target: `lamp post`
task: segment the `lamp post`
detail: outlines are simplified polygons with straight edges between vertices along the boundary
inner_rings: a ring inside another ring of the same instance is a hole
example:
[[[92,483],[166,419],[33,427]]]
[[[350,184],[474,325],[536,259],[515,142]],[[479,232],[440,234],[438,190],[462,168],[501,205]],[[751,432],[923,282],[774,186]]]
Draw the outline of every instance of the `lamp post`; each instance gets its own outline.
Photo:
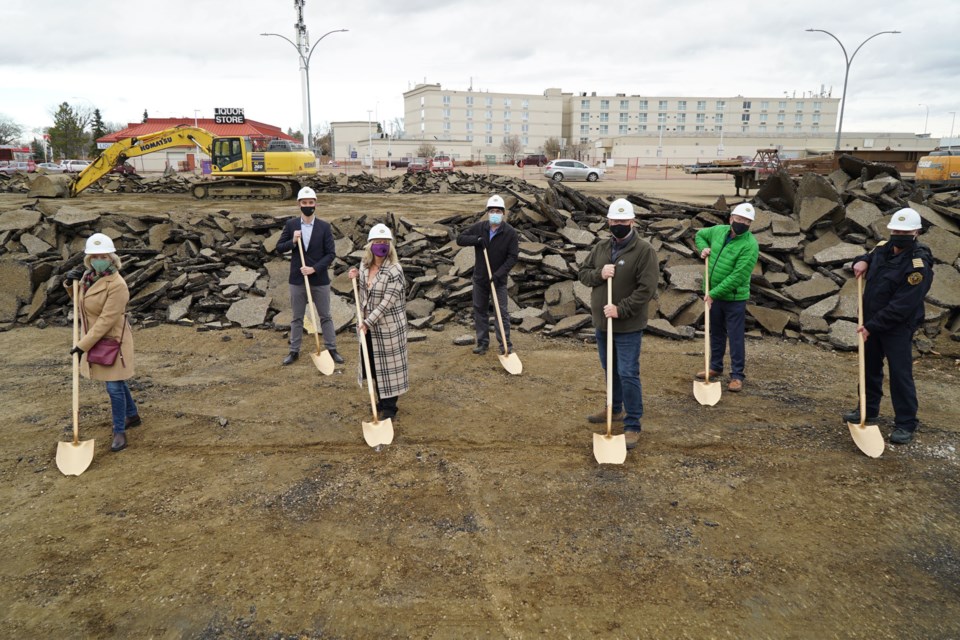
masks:
[[[809,28],[805,31],[810,32],[821,32],[828,35],[838,42],[844,54],[846,67],[842,95],[840,112],[835,150],[839,150],[841,137],[848,77],[851,64],[855,56],[866,42],[882,34],[898,34],[902,32],[893,30],[879,32],[872,35],[862,42],[857,48],[852,55],[848,56],[846,49],[840,40],[833,34],[827,30]]]
[[[317,45],[326,37],[334,33],[347,32],[347,29],[340,29],[329,31],[321,36],[308,51],[308,43],[306,29],[302,22],[298,22],[298,44],[294,42],[285,36],[274,33],[261,33],[260,36],[275,36],[281,38],[289,43],[296,49],[299,58],[305,97],[303,125],[305,129],[304,136],[305,147],[312,149],[312,122],[309,71],[310,60]]]
[[[373,173],[373,134],[370,129],[370,115],[374,112],[370,109],[367,109],[367,155],[370,156],[370,172]]]
[[[923,133],[926,134],[927,132],[927,127],[929,115],[929,105],[922,103],[921,103],[917,105],[926,107],[926,111],[925,122],[923,130]]]
[[[956,111],[951,111],[953,112],[947,112],[952,114],[954,116],[953,117],[951,125],[950,136],[951,140],[953,138],[954,130],[954,126],[956,118]]]

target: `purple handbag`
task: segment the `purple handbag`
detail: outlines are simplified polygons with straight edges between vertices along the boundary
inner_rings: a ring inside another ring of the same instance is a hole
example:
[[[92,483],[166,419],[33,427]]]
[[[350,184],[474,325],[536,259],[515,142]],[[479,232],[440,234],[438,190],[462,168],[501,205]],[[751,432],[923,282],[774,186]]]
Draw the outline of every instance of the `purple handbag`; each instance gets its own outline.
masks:
[[[121,349],[122,340],[125,333],[126,319],[126,315],[124,315],[120,341],[107,337],[101,338],[86,354],[88,363],[106,366],[113,366],[118,356],[120,356],[121,366],[125,368],[125,363]],[[85,318],[85,311],[83,311],[84,326],[86,325]],[[86,326],[84,329],[86,333]]]

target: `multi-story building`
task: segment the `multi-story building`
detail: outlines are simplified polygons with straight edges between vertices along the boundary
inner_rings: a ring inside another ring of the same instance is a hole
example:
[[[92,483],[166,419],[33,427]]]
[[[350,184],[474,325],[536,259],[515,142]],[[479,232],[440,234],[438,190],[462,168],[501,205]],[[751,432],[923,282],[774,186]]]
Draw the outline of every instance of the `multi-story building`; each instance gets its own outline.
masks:
[[[520,153],[533,153],[541,150],[547,138],[561,136],[564,99],[560,89],[548,89],[541,94],[498,93],[485,91],[459,91],[442,89],[440,84],[418,84],[415,88],[404,93],[405,128],[407,140],[426,140],[437,144],[446,141],[467,141],[470,145],[472,159],[481,159],[487,155],[503,156],[502,147],[505,141],[515,136],[520,141]]]

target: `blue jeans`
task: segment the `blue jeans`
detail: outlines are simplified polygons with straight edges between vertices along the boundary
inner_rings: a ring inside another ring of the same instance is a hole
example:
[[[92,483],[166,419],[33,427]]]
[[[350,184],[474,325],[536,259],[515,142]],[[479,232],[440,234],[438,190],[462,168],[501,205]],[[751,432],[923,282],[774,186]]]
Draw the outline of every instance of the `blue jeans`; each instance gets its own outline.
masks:
[[[137,415],[138,411],[126,381],[106,381],[106,387],[111,403],[113,430],[114,433],[123,433],[125,430],[126,419]]]
[[[727,340],[729,339],[731,367],[731,379],[744,380],[745,354],[745,312],[747,301],[731,301],[713,300],[710,309],[711,336],[710,334],[711,351],[710,370],[722,373]]]
[[[642,391],[640,377],[640,356],[642,337],[643,331],[613,334],[614,347],[613,352],[613,374],[612,409],[614,413],[625,410],[624,427],[625,431],[639,431],[641,427],[641,419],[643,412]],[[605,372],[607,367],[606,356],[606,332],[596,329],[596,337],[598,350],[602,367]]]

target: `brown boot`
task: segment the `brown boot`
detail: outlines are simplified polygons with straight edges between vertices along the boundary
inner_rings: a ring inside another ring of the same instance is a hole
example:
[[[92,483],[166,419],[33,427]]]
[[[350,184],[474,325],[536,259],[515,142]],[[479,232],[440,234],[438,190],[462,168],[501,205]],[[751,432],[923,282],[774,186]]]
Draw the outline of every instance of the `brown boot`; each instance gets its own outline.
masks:
[[[701,380],[706,380],[706,371],[699,371],[695,376],[696,379]],[[718,372],[711,369],[709,373],[711,379],[717,378],[722,375],[722,372]]]
[[[728,385],[728,390],[732,392],[738,392],[742,391],[743,387],[743,381],[739,379],[731,379]]]
[[[594,424],[606,424],[607,418],[606,408],[598,413],[587,416],[587,422]],[[625,413],[622,410],[621,411],[612,413],[612,422],[618,422],[623,421]]]
[[[624,432],[625,440],[627,449],[630,450],[634,449],[638,445],[640,437],[640,431],[633,430],[629,430]]]

